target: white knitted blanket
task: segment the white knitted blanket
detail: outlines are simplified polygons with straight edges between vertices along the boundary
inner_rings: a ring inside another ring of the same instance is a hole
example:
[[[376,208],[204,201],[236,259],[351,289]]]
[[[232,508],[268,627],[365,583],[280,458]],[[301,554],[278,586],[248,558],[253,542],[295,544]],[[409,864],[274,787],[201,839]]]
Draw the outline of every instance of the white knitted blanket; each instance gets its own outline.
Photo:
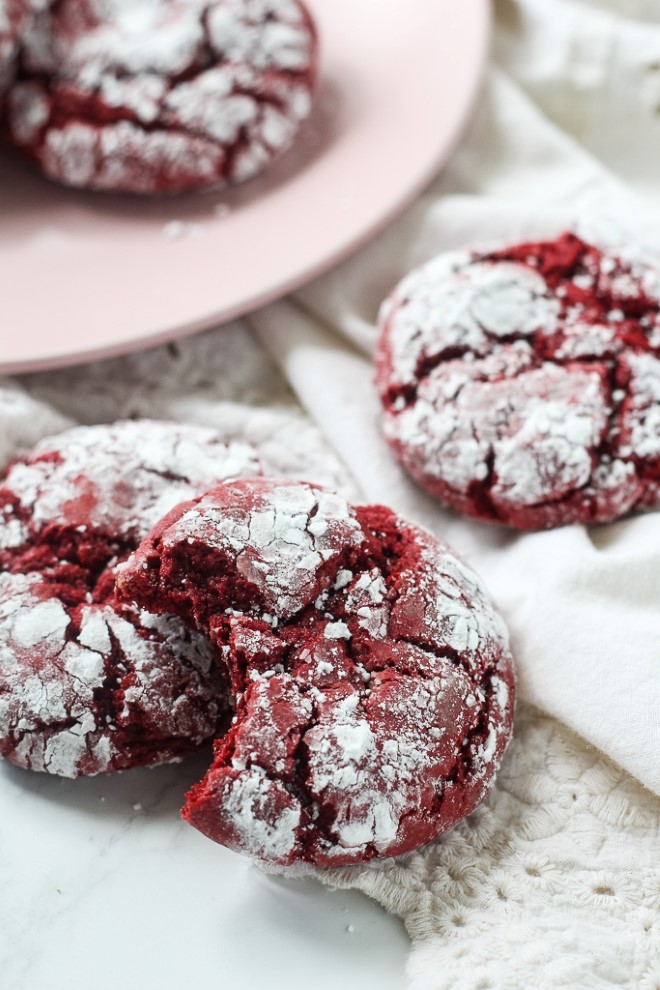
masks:
[[[131,416],[151,416],[205,424],[261,444],[274,468],[388,501],[455,537],[475,565],[479,561],[516,634],[523,676],[514,738],[494,789],[484,805],[443,840],[397,861],[316,874],[327,883],[361,889],[402,918],[413,942],[408,969],[413,990],[521,990],[530,987],[659,989],[660,982],[660,803],[639,781],[659,790],[660,671],[654,624],[660,615],[660,557],[657,521],[608,529],[615,547],[636,548],[631,571],[643,570],[647,596],[598,601],[589,622],[571,621],[571,594],[562,590],[565,613],[543,616],[544,601],[562,581],[540,583],[537,600],[516,590],[496,562],[503,560],[495,539],[486,548],[474,532],[453,527],[413,495],[383,456],[368,421],[372,403],[366,354],[373,343],[373,318],[379,297],[406,268],[443,246],[559,226],[566,217],[604,215],[648,233],[660,216],[660,182],[656,176],[660,137],[660,10],[654,0],[502,0],[497,5],[496,67],[490,71],[476,120],[449,169],[391,233],[289,304],[255,315],[250,324],[277,359],[306,412],[244,322],[134,357],[0,383],[0,465],[40,437],[79,422],[103,422]],[[619,635],[636,646],[626,659],[631,691],[622,691]],[[588,650],[599,634],[603,641],[603,677]],[[506,545],[507,552],[534,567],[534,551]],[[606,637],[594,624],[594,615],[617,615]],[[607,560],[610,585],[617,583],[617,555]],[[535,616],[543,633],[534,641]]]
[[[529,706],[518,706],[514,738],[493,790],[484,804],[443,839],[396,861],[327,873],[319,877],[338,886],[358,887],[402,918],[414,943],[408,966],[411,990],[554,990],[560,988],[655,990],[660,984],[660,813],[657,800],[625,773],[562,726]]]

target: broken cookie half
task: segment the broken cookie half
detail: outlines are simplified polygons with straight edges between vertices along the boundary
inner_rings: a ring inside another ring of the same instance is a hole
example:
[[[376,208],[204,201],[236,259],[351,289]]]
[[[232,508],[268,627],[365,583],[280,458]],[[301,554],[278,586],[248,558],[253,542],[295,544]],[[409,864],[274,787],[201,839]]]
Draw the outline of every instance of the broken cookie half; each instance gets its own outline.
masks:
[[[218,666],[209,640],[171,616],[155,615],[118,601],[115,592],[116,570],[165,511],[224,479],[262,471],[257,453],[250,445],[224,441],[215,431],[195,426],[145,420],[76,428],[41,441],[30,453],[15,460],[0,479],[0,755],[20,767],[71,778],[179,760],[225,729],[231,716],[226,678]]]

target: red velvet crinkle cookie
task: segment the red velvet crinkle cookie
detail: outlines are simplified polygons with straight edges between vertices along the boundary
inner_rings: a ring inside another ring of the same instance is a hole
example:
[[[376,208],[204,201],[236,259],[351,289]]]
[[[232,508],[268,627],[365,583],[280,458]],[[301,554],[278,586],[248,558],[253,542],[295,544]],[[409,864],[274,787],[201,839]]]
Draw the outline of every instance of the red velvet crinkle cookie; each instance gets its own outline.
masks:
[[[554,241],[526,243],[491,251],[445,253],[407,276],[381,308],[376,364],[385,435],[399,461],[420,484],[449,505],[470,516],[523,529],[606,522],[637,509],[655,507],[660,503],[660,270],[628,251],[618,256],[567,233]]]
[[[10,94],[8,120],[10,140],[39,164],[50,177],[71,186],[142,193],[167,193],[239,182],[253,177],[289,145],[310,110],[316,74],[317,46],[314,24],[299,0],[150,0],[61,0],[41,15],[22,46],[20,75]]]
[[[154,612],[171,612],[210,638],[230,679],[237,709],[231,731],[216,743],[215,760],[206,777],[189,792],[183,817],[211,838],[263,861],[285,865],[301,860],[320,865],[339,865],[399,854],[432,840],[473,810],[490,786],[511,732],[514,678],[506,628],[475,576],[444,543],[380,506],[351,507],[341,496],[305,483],[258,480],[227,483],[170,513],[148,536],[122,570],[118,584],[122,596]]]
[[[170,423],[139,421],[74,429],[40,442],[31,454],[12,463],[0,483],[0,754],[21,767],[71,777],[178,760],[224,729],[229,711],[227,679],[218,667],[208,641],[171,616],[155,616],[116,600],[115,573],[153,523],[182,499],[192,497],[222,479],[259,473],[260,467],[254,449],[237,443],[225,444],[212,430]]]

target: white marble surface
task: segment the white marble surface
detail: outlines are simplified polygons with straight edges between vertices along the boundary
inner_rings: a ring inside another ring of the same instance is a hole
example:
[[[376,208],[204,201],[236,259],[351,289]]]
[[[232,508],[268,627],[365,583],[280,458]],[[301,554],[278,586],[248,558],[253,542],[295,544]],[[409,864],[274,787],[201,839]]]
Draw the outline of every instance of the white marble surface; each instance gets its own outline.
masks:
[[[320,990],[346,985],[368,990],[400,990],[405,986],[404,968],[409,942],[400,923],[358,892],[329,890],[312,881],[288,881],[264,876],[246,860],[211,842],[180,819],[179,810],[185,789],[202,775],[211,753],[203,753],[177,765],[90,779],[64,780],[19,770],[5,763],[0,768],[0,985],[3,990],[64,990],[82,984],[98,990],[183,990],[203,985],[207,990],[279,988],[308,985]]]

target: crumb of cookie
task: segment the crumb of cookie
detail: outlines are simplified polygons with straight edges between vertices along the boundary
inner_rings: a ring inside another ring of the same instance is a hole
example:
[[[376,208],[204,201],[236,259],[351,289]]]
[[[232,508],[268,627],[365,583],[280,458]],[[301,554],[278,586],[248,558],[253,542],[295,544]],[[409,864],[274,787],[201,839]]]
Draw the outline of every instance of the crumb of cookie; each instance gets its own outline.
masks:
[[[236,712],[229,732],[216,741],[214,765],[189,794],[183,816],[212,839],[264,861],[286,865],[300,859],[318,865],[341,865],[402,853],[432,840],[472,811],[487,791],[511,734],[514,678],[506,628],[475,575],[442,542],[381,506],[352,506],[338,495],[306,483],[255,480],[227,483],[175,509],[153,529],[123,569],[118,582],[120,597],[152,612],[169,612],[211,639],[231,684]]]
[[[73,429],[40,442],[31,453],[14,461],[0,481],[0,754],[21,767],[71,777],[172,761],[190,753],[226,727],[230,711],[227,679],[218,667],[208,641],[171,616],[156,616],[116,601],[115,584],[117,572],[152,524],[182,499],[198,494],[220,479],[261,472],[255,449],[240,443],[224,443],[211,429],[145,420]]]
[[[660,503],[660,271],[630,250],[616,256],[567,232],[555,241],[530,242],[496,250],[446,253],[408,275],[381,307],[376,379],[383,409],[383,431],[396,457],[419,483],[447,504],[468,515],[522,529],[605,522]]]
[[[290,145],[311,108],[317,69],[317,42],[314,24],[300,0],[136,0],[131,5],[113,0],[103,6],[90,0],[62,0],[43,11],[22,40],[18,75],[9,92],[7,122],[9,140],[54,179],[70,186],[137,193],[171,193],[241,182],[254,177]]]

